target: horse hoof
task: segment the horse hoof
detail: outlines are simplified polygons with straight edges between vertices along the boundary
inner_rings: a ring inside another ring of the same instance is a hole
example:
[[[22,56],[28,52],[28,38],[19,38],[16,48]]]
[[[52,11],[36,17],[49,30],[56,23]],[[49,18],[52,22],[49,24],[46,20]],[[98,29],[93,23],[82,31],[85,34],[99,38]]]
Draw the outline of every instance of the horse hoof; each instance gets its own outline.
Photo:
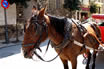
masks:
[[[89,69],[88,65],[86,68],[87,69]]]
[[[88,59],[84,59],[82,62],[82,64],[87,64]]]

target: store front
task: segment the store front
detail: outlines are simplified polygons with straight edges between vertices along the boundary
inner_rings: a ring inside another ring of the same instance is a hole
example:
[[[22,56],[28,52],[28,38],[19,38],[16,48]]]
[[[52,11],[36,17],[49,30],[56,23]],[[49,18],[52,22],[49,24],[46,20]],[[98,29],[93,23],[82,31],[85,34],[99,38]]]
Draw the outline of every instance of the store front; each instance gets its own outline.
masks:
[[[90,10],[88,6],[83,6],[82,5],[81,10],[76,12],[77,16],[76,19],[78,20],[82,20],[83,22],[83,19],[87,19],[89,16],[89,12]]]

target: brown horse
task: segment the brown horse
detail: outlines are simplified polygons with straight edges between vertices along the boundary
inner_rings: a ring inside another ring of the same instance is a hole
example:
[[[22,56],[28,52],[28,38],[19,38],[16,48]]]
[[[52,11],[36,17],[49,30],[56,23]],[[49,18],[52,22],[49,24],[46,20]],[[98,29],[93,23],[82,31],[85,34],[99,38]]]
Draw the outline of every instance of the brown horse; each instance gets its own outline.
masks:
[[[41,49],[39,47],[40,43],[41,43],[48,38],[51,40],[52,44],[58,54],[59,53],[61,48],[62,50],[62,51],[60,55],[59,56],[62,62],[63,62],[64,68],[64,69],[68,69],[68,60],[70,60],[72,65],[72,69],[76,69],[77,65],[77,56],[81,54],[86,53],[88,54],[88,59],[89,59],[87,63],[86,69],[89,69],[89,66],[91,55],[89,51],[89,49],[90,49],[94,50],[93,57],[93,62],[92,69],[96,68],[95,67],[95,62],[96,54],[100,43],[101,42],[97,39],[101,37],[100,35],[100,31],[96,24],[91,24],[89,23],[83,24],[83,27],[85,27],[86,31],[85,30],[82,36],[81,31],[80,32],[78,27],[74,22],[73,20],[72,23],[72,27],[70,35],[71,34],[72,34],[70,39],[68,39],[65,43],[64,38],[64,28],[63,28],[65,24],[66,23],[62,20],[66,18],[60,18],[49,15],[46,15],[45,12],[45,8],[44,8],[39,11],[35,9],[33,9],[33,15],[28,21],[25,26],[25,28],[24,39],[22,48],[24,55],[25,58],[32,58],[32,57],[34,53],[34,49],[39,48],[37,49]],[[85,48],[82,47],[84,46]]]

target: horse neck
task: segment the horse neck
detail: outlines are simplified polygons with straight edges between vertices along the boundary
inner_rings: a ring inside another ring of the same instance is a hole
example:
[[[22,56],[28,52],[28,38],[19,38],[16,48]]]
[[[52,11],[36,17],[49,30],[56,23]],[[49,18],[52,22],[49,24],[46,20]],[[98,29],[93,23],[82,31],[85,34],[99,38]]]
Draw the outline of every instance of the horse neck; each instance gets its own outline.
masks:
[[[57,31],[53,28],[55,27],[49,26],[49,34],[48,32],[49,35],[48,36],[52,42],[53,42],[57,45],[62,42],[63,38],[60,34],[56,32]]]
[[[53,24],[51,23],[55,23],[54,22],[50,20],[52,18],[50,17],[49,16],[49,21],[47,22],[48,28],[48,35],[49,39],[57,45],[61,43],[63,39],[63,36],[61,35],[57,32],[56,31],[55,27],[51,25]]]

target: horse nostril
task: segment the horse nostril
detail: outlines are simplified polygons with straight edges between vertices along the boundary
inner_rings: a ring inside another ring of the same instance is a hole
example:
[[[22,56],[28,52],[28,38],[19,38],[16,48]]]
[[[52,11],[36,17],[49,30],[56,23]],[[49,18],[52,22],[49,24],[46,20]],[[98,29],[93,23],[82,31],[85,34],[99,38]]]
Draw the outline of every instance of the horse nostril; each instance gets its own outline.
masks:
[[[27,52],[25,51],[24,53],[24,57],[27,58]]]

